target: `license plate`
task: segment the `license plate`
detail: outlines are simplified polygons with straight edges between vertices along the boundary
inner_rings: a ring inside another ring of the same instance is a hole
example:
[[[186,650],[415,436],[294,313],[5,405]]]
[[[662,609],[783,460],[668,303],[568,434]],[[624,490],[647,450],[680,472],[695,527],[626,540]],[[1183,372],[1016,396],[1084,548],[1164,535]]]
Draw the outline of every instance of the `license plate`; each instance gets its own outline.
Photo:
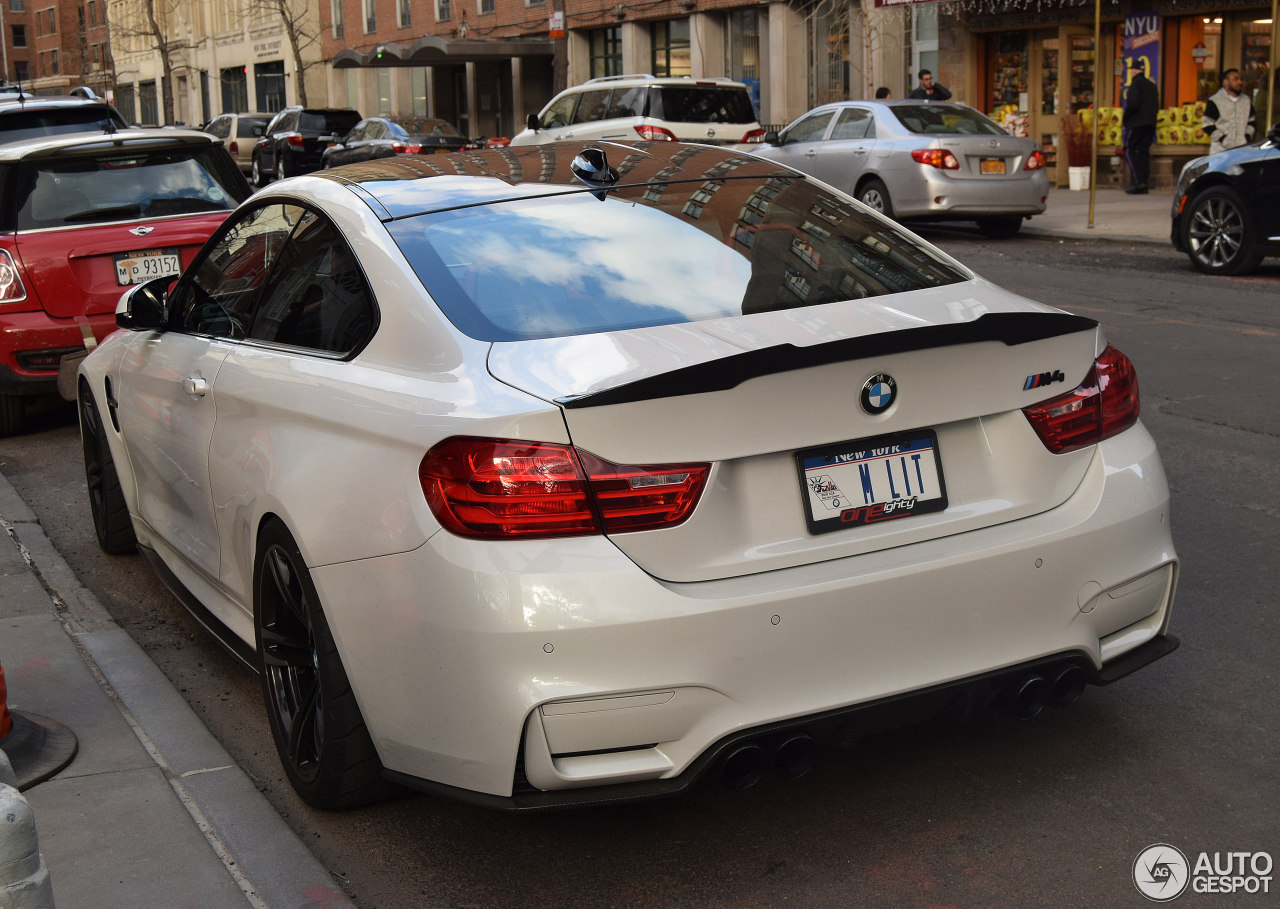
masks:
[[[847,527],[868,525],[943,510],[948,506],[936,436],[932,430],[919,430],[909,433],[858,440],[799,452],[797,456],[807,523],[811,533],[824,533]]]
[[[115,260],[117,283],[122,286],[134,285],[156,278],[180,274],[181,269],[178,249],[153,249],[116,255]]]
[[[995,174],[1002,175],[1006,173],[1006,161],[1002,158],[982,158],[980,161],[980,174]]]

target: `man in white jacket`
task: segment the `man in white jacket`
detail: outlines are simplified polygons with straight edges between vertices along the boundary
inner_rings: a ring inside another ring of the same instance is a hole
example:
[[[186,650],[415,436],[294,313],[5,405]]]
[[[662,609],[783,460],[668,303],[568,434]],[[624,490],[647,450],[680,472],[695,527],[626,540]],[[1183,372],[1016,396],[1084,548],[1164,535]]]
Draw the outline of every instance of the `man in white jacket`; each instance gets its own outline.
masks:
[[[1207,101],[1203,118],[1203,129],[1210,139],[1210,155],[1248,143],[1252,140],[1255,128],[1255,118],[1251,98],[1242,93],[1243,81],[1238,69],[1230,68],[1223,73],[1220,89]]]

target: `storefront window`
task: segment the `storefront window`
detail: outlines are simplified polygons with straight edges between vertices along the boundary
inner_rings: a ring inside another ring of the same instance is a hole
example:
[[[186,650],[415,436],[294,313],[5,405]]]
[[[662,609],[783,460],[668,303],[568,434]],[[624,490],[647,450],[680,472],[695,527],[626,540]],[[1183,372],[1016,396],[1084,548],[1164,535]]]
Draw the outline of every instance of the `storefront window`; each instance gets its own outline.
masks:
[[[849,95],[850,84],[848,4],[835,4],[828,10],[814,14],[811,36],[809,67],[811,72],[809,82],[813,92],[811,106],[847,99]]]
[[[1093,37],[1084,35],[1073,35],[1071,39],[1071,112],[1074,113],[1093,105],[1094,61]]]
[[[1240,71],[1244,82],[1244,93],[1250,95],[1264,84],[1271,52],[1270,43],[1271,20],[1255,20],[1243,23],[1242,50]]]
[[[989,113],[1001,107],[1010,106],[1017,110],[1025,110],[1028,78],[1028,38],[1026,32],[1015,32],[994,36],[994,52],[990,57],[993,69],[991,82],[992,88]]]
[[[1058,114],[1059,54],[1059,38],[1045,39],[1042,43],[1041,100],[1041,113],[1051,115]]]

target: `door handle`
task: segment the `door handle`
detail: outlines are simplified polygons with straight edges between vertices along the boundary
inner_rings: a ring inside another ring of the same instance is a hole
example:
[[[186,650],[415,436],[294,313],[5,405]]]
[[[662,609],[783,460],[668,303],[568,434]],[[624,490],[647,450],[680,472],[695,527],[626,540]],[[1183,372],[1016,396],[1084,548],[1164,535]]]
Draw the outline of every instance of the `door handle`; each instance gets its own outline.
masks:
[[[184,391],[189,395],[196,397],[202,397],[208,392],[208,383],[203,377],[187,377],[183,383]]]
[[[805,157],[813,158],[817,156],[816,150],[810,149],[805,152]]]

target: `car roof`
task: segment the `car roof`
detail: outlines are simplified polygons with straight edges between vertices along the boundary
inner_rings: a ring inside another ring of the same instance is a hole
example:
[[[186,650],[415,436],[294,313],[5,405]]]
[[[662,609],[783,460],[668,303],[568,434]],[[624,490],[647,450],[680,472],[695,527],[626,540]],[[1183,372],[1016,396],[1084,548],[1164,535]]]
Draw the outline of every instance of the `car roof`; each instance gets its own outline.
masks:
[[[25,92],[12,92],[0,90],[0,110],[49,108],[56,107],[92,107],[111,108],[110,104],[102,98],[93,99],[71,96],[47,96],[35,95]]]
[[[618,186],[693,181],[778,177],[805,179],[802,175],[773,161],[715,146],[668,142],[617,143],[564,141],[542,145],[511,147],[425,156],[398,156],[319,172],[308,178],[330,180],[350,187],[389,220],[456,208],[564,193],[600,191],[576,178],[571,171],[571,163],[586,148],[603,150],[608,164],[619,173]]]
[[[163,128],[124,128],[114,132],[94,131],[61,134],[52,136],[17,140],[0,145],[0,161],[9,163],[27,159],[35,159],[81,153],[89,154],[98,151],[134,149],[141,150],[219,145],[218,139],[192,128]]]
[[[700,77],[696,79],[690,76],[668,77],[658,77],[648,74],[630,74],[626,75],[596,77],[578,85],[570,87],[567,91],[608,88],[613,86],[630,87],[643,85],[687,87],[691,86],[704,87],[713,87],[746,88],[745,83],[725,77]]]

